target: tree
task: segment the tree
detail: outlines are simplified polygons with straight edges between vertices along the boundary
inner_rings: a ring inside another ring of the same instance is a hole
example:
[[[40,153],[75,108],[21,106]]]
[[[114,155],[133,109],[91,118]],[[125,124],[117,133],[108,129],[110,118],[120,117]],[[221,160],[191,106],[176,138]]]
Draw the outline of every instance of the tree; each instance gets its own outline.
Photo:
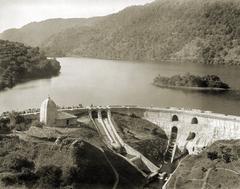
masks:
[[[209,152],[207,153],[207,157],[211,160],[219,159],[218,158],[218,152],[216,151],[212,151],[214,152]]]
[[[16,172],[20,172],[23,168],[27,168],[32,169],[35,167],[34,162],[33,162],[29,160],[25,157],[22,156],[18,154],[13,153],[8,155],[7,156],[4,160],[3,162],[3,166],[8,169],[18,171]]]
[[[55,187],[59,187],[61,182],[62,171],[61,168],[54,165],[49,165],[41,167],[37,170],[36,174],[39,178],[39,183],[40,187],[44,188]]]

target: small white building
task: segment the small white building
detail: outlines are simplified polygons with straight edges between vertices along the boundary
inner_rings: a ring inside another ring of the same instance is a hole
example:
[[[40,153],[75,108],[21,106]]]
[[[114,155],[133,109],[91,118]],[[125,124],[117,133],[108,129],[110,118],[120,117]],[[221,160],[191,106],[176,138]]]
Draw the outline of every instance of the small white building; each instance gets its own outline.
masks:
[[[75,125],[77,124],[77,117],[74,115],[62,111],[58,111],[57,106],[53,100],[49,97],[47,99],[42,102],[40,110],[40,122],[41,122],[48,126],[63,127]]]

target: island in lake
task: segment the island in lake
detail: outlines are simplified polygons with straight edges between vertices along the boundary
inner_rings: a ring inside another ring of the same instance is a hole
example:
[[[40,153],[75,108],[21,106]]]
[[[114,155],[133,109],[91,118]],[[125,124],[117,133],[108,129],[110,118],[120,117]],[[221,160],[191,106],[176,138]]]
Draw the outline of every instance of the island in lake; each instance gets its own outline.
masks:
[[[14,86],[18,83],[24,81],[38,78],[42,78],[55,76],[59,74],[61,67],[59,62],[55,59],[49,59],[40,51],[38,47],[32,48],[34,47],[26,46],[21,43],[16,42],[12,42],[5,40],[0,40],[0,90],[6,88],[10,88]]]
[[[188,74],[180,75],[175,75],[170,77],[166,77],[158,75],[154,80],[153,83],[154,85],[159,87],[174,88],[186,89],[203,90],[228,90],[230,89],[229,85],[221,81],[221,80],[218,76],[214,75],[198,76],[187,73]]]

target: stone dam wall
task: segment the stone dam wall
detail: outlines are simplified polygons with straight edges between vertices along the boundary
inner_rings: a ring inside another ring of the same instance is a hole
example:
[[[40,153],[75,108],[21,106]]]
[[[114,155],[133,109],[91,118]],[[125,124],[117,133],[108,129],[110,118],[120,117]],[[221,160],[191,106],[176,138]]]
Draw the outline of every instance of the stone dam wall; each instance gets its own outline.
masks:
[[[209,111],[193,110],[188,110],[173,108],[166,109],[162,108],[143,108],[144,112],[143,118],[147,120],[160,126],[166,133],[168,137],[171,135],[171,131],[173,127],[177,127],[177,145],[182,151],[185,147],[189,152],[191,154],[196,154],[200,152],[207,146],[218,140],[223,140],[240,139],[240,117],[213,113]],[[188,137],[191,140],[187,140]]]

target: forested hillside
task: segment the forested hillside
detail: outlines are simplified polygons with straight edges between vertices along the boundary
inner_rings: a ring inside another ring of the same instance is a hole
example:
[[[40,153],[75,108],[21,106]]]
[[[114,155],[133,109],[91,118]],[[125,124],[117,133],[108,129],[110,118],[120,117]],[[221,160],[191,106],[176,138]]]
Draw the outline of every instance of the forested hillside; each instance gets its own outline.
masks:
[[[56,75],[58,75],[61,67],[58,61],[54,59],[47,59],[44,54],[39,52],[39,47],[34,48],[22,45],[22,43],[0,40],[0,90],[1,90],[7,87],[12,88],[15,84],[25,80],[37,78],[50,77]]]
[[[56,33],[41,41],[41,47],[50,55],[58,56],[67,55],[74,55],[98,58],[155,61],[167,60],[176,61],[189,61],[210,64],[225,64],[229,65],[236,64],[240,64],[240,2],[236,0],[176,0],[172,1],[166,0],[158,0],[154,2],[143,6],[135,6],[127,8],[118,13],[97,19],[89,25],[84,24],[63,29]],[[20,35],[21,30],[16,30],[14,36]],[[28,38],[20,38],[23,42],[28,43]]]

